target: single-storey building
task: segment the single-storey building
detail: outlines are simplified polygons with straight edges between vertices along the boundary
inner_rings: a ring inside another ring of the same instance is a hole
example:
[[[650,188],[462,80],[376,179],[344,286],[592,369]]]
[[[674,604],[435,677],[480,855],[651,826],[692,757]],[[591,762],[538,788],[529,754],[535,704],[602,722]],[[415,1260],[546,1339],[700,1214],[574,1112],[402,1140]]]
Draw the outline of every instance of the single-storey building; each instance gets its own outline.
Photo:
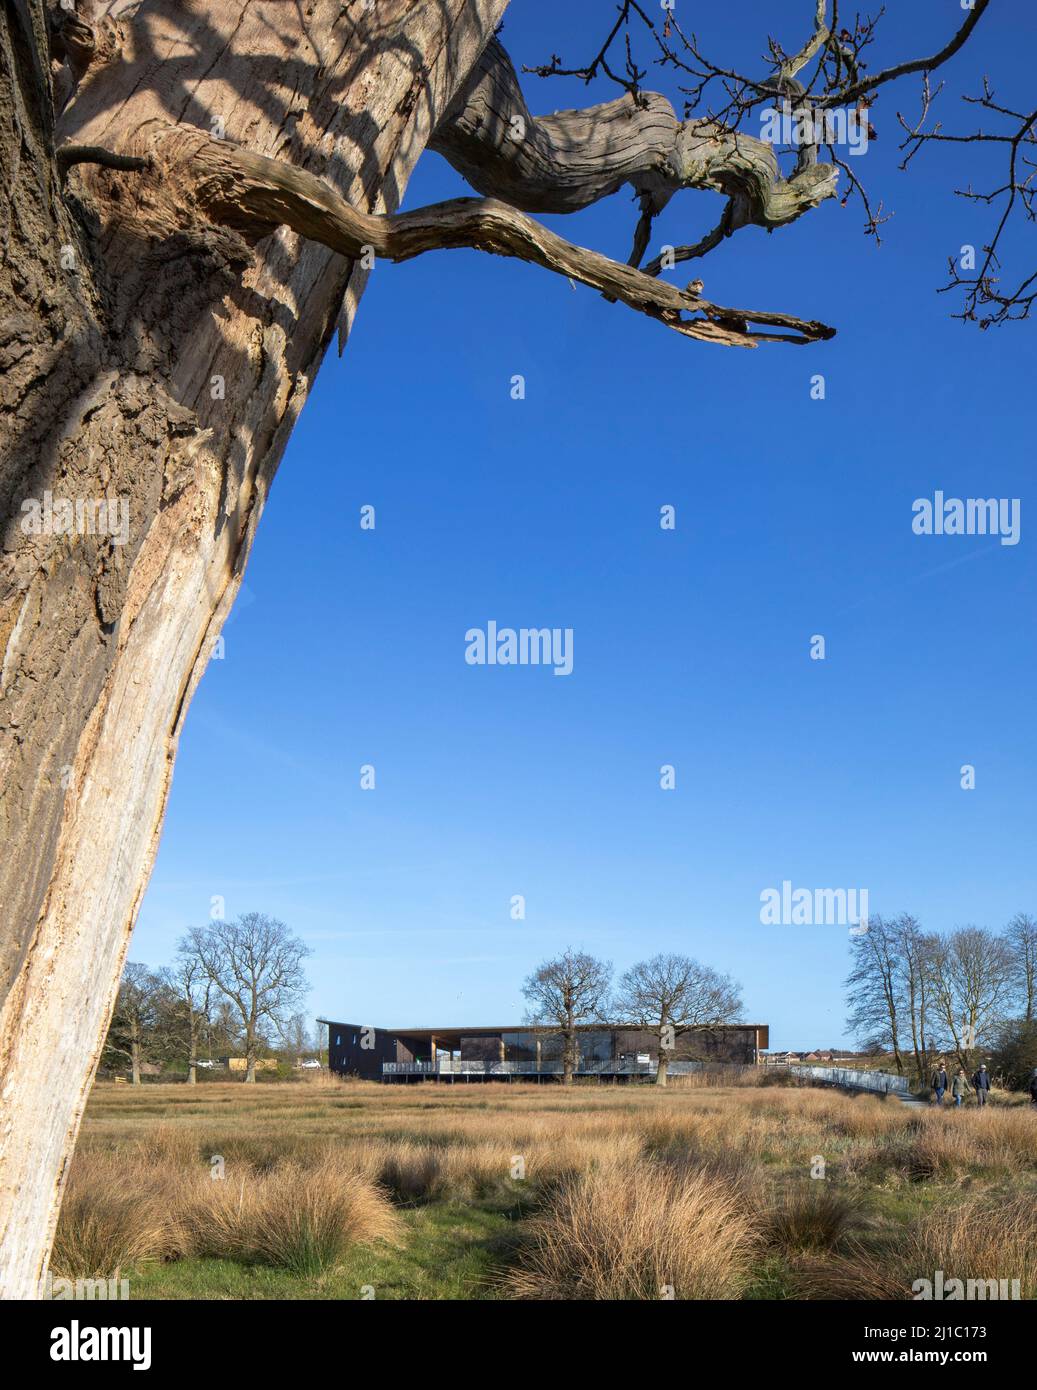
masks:
[[[498,1027],[459,1026],[388,1028],[319,1019],[328,1029],[329,1068],[336,1073],[386,1081],[498,1079],[555,1080],[563,1075],[563,1040],[556,1027],[521,1024]],[[575,1075],[621,1080],[656,1074],[660,1039],[653,1033],[622,1024],[596,1023],[577,1026],[578,1062]],[[667,1054],[669,1074],[694,1071],[708,1063],[757,1064],[768,1043],[769,1026],[756,1024],[726,1024],[696,1027],[677,1033]]]

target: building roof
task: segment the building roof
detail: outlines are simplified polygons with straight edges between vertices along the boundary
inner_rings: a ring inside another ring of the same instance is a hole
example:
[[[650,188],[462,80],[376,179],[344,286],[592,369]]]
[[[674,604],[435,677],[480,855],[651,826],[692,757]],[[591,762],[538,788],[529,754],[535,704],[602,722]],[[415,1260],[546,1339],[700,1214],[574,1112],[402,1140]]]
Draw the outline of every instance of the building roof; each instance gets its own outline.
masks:
[[[404,1027],[380,1028],[376,1030],[396,1036],[409,1037],[428,1035],[439,1037],[457,1037],[498,1036],[504,1033],[531,1031],[557,1031],[557,1026],[549,1024],[513,1023],[496,1027],[476,1026]],[[754,1030],[766,1033],[769,1025],[751,1023],[733,1023],[713,1025],[697,1025],[685,1031],[727,1029]],[[628,1029],[636,1032],[642,1026],[637,1024],[603,1021],[596,1023],[576,1024],[576,1031],[596,1031],[602,1029]],[[346,1028],[370,1027],[374,1025],[318,1018],[316,1022]]]

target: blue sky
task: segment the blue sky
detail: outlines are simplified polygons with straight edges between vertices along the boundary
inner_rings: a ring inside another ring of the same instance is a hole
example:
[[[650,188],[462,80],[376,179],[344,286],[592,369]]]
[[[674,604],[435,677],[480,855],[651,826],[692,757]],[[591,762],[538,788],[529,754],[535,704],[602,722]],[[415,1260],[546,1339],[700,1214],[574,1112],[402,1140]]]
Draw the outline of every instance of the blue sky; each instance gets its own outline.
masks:
[[[931,150],[899,174],[895,112],[916,110],[917,81],[884,91],[871,116],[879,138],[854,165],[894,215],[878,248],[861,234],[861,208],[831,203],[774,236],[749,228],[673,280],[702,274],[709,298],[822,318],[839,328],[832,343],[737,352],[693,343],[540,269],[460,250],[375,269],[344,358],[329,355],[288,448],[263,518],[241,596],[187,718],[160,851],[130,953],[157,966],[221,894],[229,916],[255,909],[281,917],[312,947],[310,1013],[387,1026],[507,1022],[522,1016],[521,980],[539,961],[572,943],[626,966],[661,949],[691,953],[742,981],[747,1017],[770,1024],[777,1048],[844,1041],[845,928],[761,926],[760,891],[773,886],[867,887],[872,913],[912,912],[931,930],[972,922],[996,927],[1037,903],[1033,842],[1034,728],[1033,325],[979,332],[950,319],[951,296],[937,296],[949,255],[990,235],[990,216],[951,191],[1001,172],[973,151]],[[1024,100],[1037,19],[1021,3],[998,7],[947,71],[940,115],[951,130],[968,118],[956,98],[991,71],[1008,105]],[[514,1],[502,36],[517,64],[589,57],[612,6]],[[574,671],[466,665],[464,632],[493,619],[501,625],[573,628]],[[912,502],[939,489],[949,496],[1021,498],[1022,541],[912,534]],[[949,0],[893,4],[874,63],[936,51],[962,14]],[[756,3],[720,18],[695,9],[695,28],[717,61],[757,66],[774,7]],[[576,217],[548,219],[570,238],[625,259],[635,216],[627,191]],[[719,198],[689,192],[658,223],[652,245],[694,240],[720,215]],[[405,208],[466,192],[460,177],[430,152],[410,182]],[[534,112],[608,99],[610,88],[524,78]],[[785,47],[796,47],[810,4],[783,6]],[[961,764],[976,765],[976,790],[960,789]],[[826,660],[809,659],[811,635],[826,636]],[[675,765],[676,790],[659,789],[661,765]],[[676,531],[659,529],[662,505],[676,507]],[[360,790],[361,765],[376,767],[376,790]],[[812,374],[825,374],[826,400],[810,399]],[[376,507],[376,530],[359,529],[362,505]],[[512,895],[525,895],[526,920],[509,917]],[[526,399],[510,399],[513,374],[526,377]]]

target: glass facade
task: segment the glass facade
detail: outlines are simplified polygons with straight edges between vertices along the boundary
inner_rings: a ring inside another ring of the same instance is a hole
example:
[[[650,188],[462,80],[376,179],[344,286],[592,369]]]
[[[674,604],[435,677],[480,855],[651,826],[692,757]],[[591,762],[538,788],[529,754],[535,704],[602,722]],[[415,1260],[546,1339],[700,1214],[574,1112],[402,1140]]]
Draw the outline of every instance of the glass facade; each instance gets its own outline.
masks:
[[[607,1062],[614,1059],[615,1034],[613,1030],[580,1031],[577,1035],[578,1052],[581,1064],[589,1062]],[[545,1032],[540,1035],[541,1049],[541,1059],[546,1062],[561,1062],[563,1054],[564,1041],[558,1033]]]
[[[533,1062],[537,1061],[536,1035],[530,1031],[503,1032],[502,1037],[504,1045],[504,1060],[522,1062],[526,1061]]]
[[[581,1062],[594,1061],[608,1062],[613,1059],[613,1035],[611,1031],[589,1031],[579,1033],[578,1038]]]

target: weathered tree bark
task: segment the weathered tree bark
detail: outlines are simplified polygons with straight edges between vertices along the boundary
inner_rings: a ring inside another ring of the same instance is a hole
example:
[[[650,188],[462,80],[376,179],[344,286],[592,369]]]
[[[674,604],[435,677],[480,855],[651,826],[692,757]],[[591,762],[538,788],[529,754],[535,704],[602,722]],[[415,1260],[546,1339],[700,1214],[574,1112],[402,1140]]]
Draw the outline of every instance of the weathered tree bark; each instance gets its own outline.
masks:
[[[836,194],[838,171],[828,163],[805,162],[787,180],[781,175],[774,146],[742,131],[731,131],[712,119],[678,120],[668,99],[657,93],[643,93],[639,104],[629,95],[592,107],[536,117],[529,112],[509,56],[497,40],[488,44],[429,144],[460,170],[475,189],[529,212],[570,212],[583,208],[629,183],[658,213],[681,188],[707,189],[727,195],[731,201],[727,234],[749,223],[769,229],[784,225]]]
[[[262,0],[117,2],[64,27],[78,87],[54,122],[43,0],[10,0],[0,17],[0,171],[6,198],[0,278],[0,504],[6,527],[0,582],[0,899],[5,905],[0,961],[0,1284],[6,1297],[31,1297],[43,1272],[57,1211],[61,1181],[109,1017],[130,931],[153,863],[183,716],[237,590],[270,482],[341,310],[351,316],[365,279],[358,265],[284,227],[257,240],[201,219],[147,171],[72,165],[63,188],[54,147],[70,142],[133,155],[155,126],[191,126],[241,145],[316,175],[360,211],[394,211],[427,137],[493,32],[507,0],[365,1],[289,5]],[[130,505],[127,542],[101,534],[26,533],[22,503],[124,498]]]
[[[362,291],[368,254],[399,259],[447,246],[470,246],[563,272],[685,336],[718,345],[819,341],[833,330],[780,312],[731,310],[635,268],[579,247],[536,223],[523,210],[584,206],[629,181],[641,195],[644,218],[682,187],[722,191],[729,201],[723,235],[748,222],[778,227],[834,193],[835,173],[823,165],[784,180],[769,149],[711,124],[679,123],[661,96],[538,119],[528,115],[508,59],[492,37],[508,0],[84,0],[72,9],[38,0],[8,0],[0,16],[0,507],[5,529],[0,565],[0,959],[0,1291],[29,1297],[45,1267],[63,1176],[114,999],[125,949],[153,862],[183,717],[238,588],[273,473],[336,324],[347,329]],[[437,146],[486,196],[395,215],[411,170],[434,132]],[[529,148],[521,155],[503,140],[513,114],[529,124]]]

